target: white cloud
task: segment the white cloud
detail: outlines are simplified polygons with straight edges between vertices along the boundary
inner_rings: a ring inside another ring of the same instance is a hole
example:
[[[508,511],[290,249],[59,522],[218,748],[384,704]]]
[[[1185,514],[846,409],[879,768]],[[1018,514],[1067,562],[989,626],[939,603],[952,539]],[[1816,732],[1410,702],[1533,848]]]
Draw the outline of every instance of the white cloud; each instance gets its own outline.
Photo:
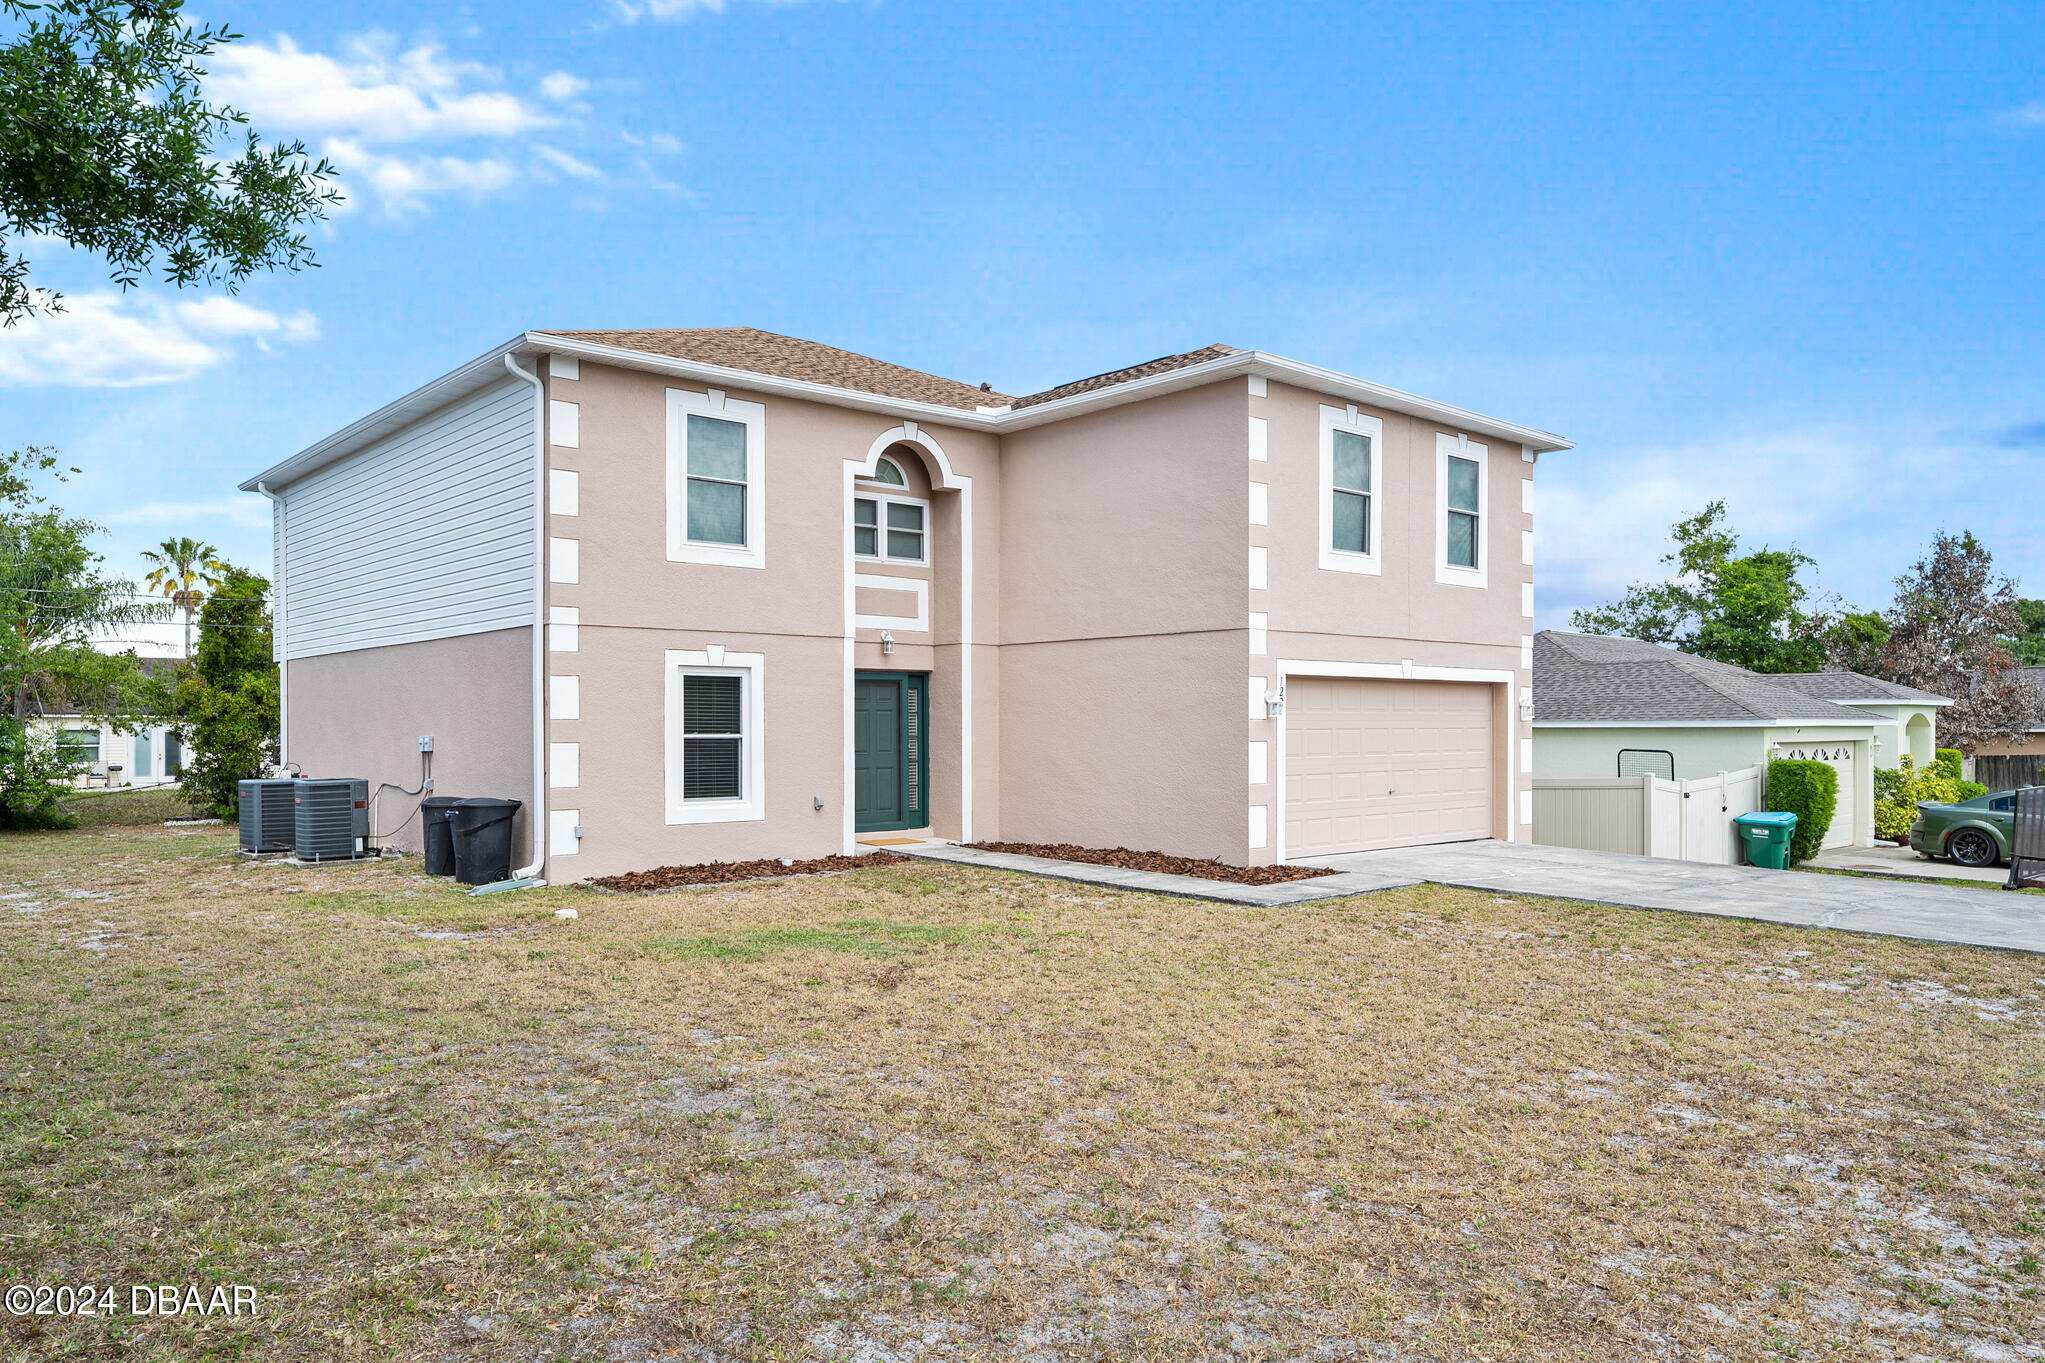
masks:
[[[132,528],[187,527],[198,525],[215,525],[224,520],[248,529],[268,529],[273,521],[269,502],[253,496],[193,502],[151,502],[128,506],[94,517],[102,524],[113,529]]]
[[[181,381],[226,362],[239,342],[267,350],[273,342],[296,344],[315,339],[318,321],[307,311],[281,315],[225,296],[176,300],[150,295],[101,291],[68,297],[60,314],[36,315],[0,331],[0,384],[99,387],[130,387]]]
[[[573,99],[588,89],[589,82],[568,72],[557,71],[544,76],[540,82],[540,91],[546,98],[559,102]]]
[[[2008,120],[2020,126],[2034,127],[2045,126],[2045,101],[2035,101],[2021,106],[2009,113]]]
[[[371,145],[471,137],[505,137],[550,124],[552,119],[526,100],[500,89],[475,87],[496,85],[498,74],[482,64],[453,60],[437,45],[422,43],[401,51],[391,35],[374,33],[343,40],[341,58],[300,48],[288,37],[227,45],[213,56],[207,91],[253,116],[259,126],[273,126],[299,135],[347,137]]]
[[[455,194],[478,198],[507,190],[520,178],[511,161],[495,155],[472,158],[451,155],[382,153],[348,139],[336,139],[327,144],[326,153],[354,177],[390,216],[403,217],[423,211],[431,198]]]
[[[551,146],[540,144],[533,147],[534,155],[548,167],[572,178],[590,181],[598,181],[605,178],[604,172],[572,155]]]
[[[618,17],[628,23],[644,18],[659,21],[671,21],[685,19],[699,12],[716,14],[725,12],[729,0],[613,0],[612,9]],[[754,0],[774,7],[783,7],[810,2],[810,0]]]

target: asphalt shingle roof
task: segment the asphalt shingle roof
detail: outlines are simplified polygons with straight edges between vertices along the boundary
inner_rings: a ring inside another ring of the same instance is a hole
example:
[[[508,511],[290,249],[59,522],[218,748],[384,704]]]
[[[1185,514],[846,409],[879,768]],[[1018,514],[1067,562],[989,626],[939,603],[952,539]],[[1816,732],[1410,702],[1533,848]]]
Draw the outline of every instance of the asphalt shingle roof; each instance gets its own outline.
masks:
[[[544,334],[879,395],[969,410],[982,406],[1003,406],[1015,401],[1007,395],[826,345],[746,327],[727,328],[634,330],[556,330]]]
[[[1833,670],[1809,673],[1777,674],[1769,676],[1770,681],[1810,696],[1836,701],[1892,701],[1904,703],[1939,703],[1947,698],[1900,684],[1844,670]]]
[[[1535,637],[1534,660],[1535,719],[1547,723],[1659,723],[1706,720],[1770,722],[1807,720],[1879,722],[1877,716],[1778,684],[1778,679],[1629,638],[1544,631]]]
[[[1075,381],[1014,400],[1013,407],[1020,409],[1106,388],[1239,353],[1237,348],[1221,344],[1215,344],[1200,349],[1162,357],[1136,365]]]

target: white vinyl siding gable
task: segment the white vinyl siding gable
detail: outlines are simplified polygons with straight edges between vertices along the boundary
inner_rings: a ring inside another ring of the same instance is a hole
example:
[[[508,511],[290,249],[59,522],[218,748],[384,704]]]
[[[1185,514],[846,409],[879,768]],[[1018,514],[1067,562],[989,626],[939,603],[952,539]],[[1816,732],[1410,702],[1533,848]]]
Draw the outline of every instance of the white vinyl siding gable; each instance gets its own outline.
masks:
[[[284,488],[281,541],[275,546],[287,628],[278,634],[286,657],[304,657],[531,625],[534,611],[534,416],[531,389],[512,379],[485,389]]]

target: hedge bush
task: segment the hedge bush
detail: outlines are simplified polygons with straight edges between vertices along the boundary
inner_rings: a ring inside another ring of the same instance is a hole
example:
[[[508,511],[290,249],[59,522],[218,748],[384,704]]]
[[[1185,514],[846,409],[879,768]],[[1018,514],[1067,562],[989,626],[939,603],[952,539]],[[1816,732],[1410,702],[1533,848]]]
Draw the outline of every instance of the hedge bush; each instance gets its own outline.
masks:
[[[1960,749],[1946,748],[1935,749],[1935,757],[1932,769],[1942,772],[1950,780],[1957,782],[1963,780],[1963,755]]]
[[[1981,797],[1989,793],[1989,788],[1984,784],[1976,781],[1966,780],[1961,780],[1956,783],[1957,797],[1961,802]]]
[[[1917,770],[1911,758],[1904,756],[1898,772],[1876,771],[1875,831],[1878,838],[1899,839],[1906,837],[1920,802],[1951,803],[1962,798],[1961,783],[1947,776],[1941,765]]]
[[[1831,825],[1837,802],[1837,773],[1830,764],[1811,760],[1774,759],[1767,766],[1767,797],[1769,810],[1796,813],[1798,820],[1792,839],[1790,857],[1792,864],[1808,860],[1822,847],[1824,838]]]

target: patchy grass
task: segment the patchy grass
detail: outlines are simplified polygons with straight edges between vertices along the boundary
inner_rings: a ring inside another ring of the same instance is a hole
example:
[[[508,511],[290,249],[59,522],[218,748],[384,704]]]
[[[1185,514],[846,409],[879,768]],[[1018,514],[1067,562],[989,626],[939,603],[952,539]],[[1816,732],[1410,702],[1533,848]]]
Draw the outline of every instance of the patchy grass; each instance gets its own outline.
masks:
[[[171,786],[74,792],[64,797],[61,804],[65,812],[75,818],[79,827],[138,826],[160,824],[168,818],[195,818],[201,813],[187,799],[181,789]]]
[[[635,897],[564,887],[471,900],[407,862],[300,868],[237,861],[220,828],[18,835],[0,843],[0,1266],[8,1282],[255,1284],[262,1314],[242,1321],[0,1319],[8,1354],[32,1358],[897,1359],[2044,1357],[2045,963],[2034,957],[1425,888],[1290,910],[1252,911],[934,864]]]

